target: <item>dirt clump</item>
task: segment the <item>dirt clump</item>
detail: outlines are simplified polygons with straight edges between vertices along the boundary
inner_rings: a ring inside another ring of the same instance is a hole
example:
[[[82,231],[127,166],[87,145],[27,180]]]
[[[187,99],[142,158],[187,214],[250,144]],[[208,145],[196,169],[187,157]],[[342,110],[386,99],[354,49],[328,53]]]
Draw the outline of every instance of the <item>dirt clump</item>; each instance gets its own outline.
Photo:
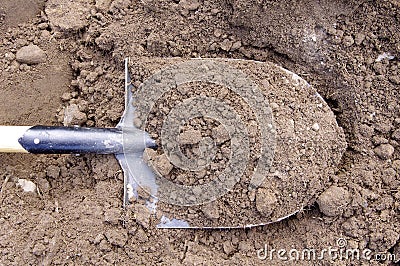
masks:
[[[346,189],[342,187],[332,186],[326,190],[318,197],[317,202],[321,212],[328,216],[336,216],[342,214],[344,210],[350,202],[351,199],[350,194]]]

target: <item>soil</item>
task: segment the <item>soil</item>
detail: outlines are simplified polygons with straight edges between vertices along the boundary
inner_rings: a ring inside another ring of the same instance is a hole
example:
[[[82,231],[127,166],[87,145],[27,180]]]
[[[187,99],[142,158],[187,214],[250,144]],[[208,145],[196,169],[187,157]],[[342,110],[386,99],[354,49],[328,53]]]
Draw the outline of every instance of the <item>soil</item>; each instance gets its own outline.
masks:
[[[124,108],[124,71],[122,61],[127,55],[132,59],[131,70],[134,88],[139,88],[141,83],[156,70],[168,64],[164,58],[230,58],[272,62],[297,74],[311,85],[322,96],[336,116],[325,120],[320,116],[317,122],[336,123],[343,128],[344,136],[337,130],[332,139],[339,148],[321,151],[333,160],[324,169],[330,174],[316,179],[324,181],[310,186],[310,193],[298,192],[305,204],[297,214],[276,223],[247,229],[213,230],[181,230],[155,229],[149,221],[150,213],[143,205],[132,205],[124,212],[122,208],[122,173],[114,156],[82,155],[1,155],[0,235],[1,265],[35,264],[127,264],[196,265],[200,264],[245,265],[271,264],[328,265],[395,265],[394,260],[322,260],[286,262],[275,253],[272,259],[261,260],[257,255],[267,247],[271,250],[312,248],[318,250],[345,245],[349,249],[370,250],[374,253],[394,254],[400,260],[400,150],[399,145],[400,113],[399,109],[400,61],[400,6],[398,1],[284,1],[236,0],[214,1],[183,0],[179,1],[129,0],[63,1],[56,0],[6,1],[0,2],[0,85],[2,96],[0,103],[0,122],[4,125],[71,125],[113,127],[118,123]],[[30,65],[16,61],[17,51],[31,44],[36,45],[46,53],[45,62]],[[262,186],[258,212],[265,216],[272,215],[265,206],[275,206],[278,201],[270,187]],[[39,193],[25,192],[17,185],[19,179],[29,180],[36,184]],[[225,219],[224,213],[205,206],[202,211],[208,220]],[[270,67],[258,72],[250,66],[248,75],[270,73]],[[281,104],[268,98],[272,111]],[[195,121],[185,129],[197,129],[201,121]],[[324,125],[312,125],[311,131],[323,131]],[[274,163],[285,163],[278,150]],[[151,134],[157,134],[157,125],[148,129]],[[157,123],[163,113],[156,113],[154,119]],[[211,121],[209,131],[219,126]],[[201,137],[214,135],[206,130]],[[277,95],[283,100],[291,95]],[[324,156],[313,159],[323,162]],[[178,173],[176,169],[170,169],[171,174]],[[277,88],[273,93],[284,93]],[[192,153],[188,146],[185,154]]]

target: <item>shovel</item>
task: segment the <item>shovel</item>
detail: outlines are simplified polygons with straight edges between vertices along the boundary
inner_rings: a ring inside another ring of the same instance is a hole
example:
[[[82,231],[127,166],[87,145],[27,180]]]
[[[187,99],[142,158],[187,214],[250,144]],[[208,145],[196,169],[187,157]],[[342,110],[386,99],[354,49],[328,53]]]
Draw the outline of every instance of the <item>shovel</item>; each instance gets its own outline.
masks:
[[[152,225],[162,228],[239,228],[263,225],[282,220],[300,211],[306,206],[310,205],[325,188],[346,147],[342,129],[337,125],[334,115],[322,98],[311,86],[295,74],[273,64],[242,60],[212,59],[189,59],[142,59],[140,66],[148,69],[150,74],[135,91],[131,83],[130,68],[138,64],[125,58],[125,110],[116,128],[55,127],[43,126],[0,126],[0,152],[24,152],[36,154],[115,154],[124,174],[123,206],[132,205],[142,212]],[[172,98],[181,97],[176,105],[171,107],[161,101],[165,95]],[[170,109],[163,119],[162,127],[156,125],[160,115],[159,108]],[[204,128],[205,120],[214,122],[214,127]],[[197,121],[192,125],[188,125],[188,121]]]

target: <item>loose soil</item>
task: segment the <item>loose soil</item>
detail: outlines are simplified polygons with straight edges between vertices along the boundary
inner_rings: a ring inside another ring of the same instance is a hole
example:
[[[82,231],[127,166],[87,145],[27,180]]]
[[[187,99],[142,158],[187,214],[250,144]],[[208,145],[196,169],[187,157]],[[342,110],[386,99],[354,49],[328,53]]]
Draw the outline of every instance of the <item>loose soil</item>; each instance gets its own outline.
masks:
[[[274,253],[273,260],[257,258],[257,252],[267,245],[269,249],[298,249],[313,248],[318,251],[343,243],[338,241],[345,239],[347,248],[394,254],[400,259],[400,176],[400,114],[399,110],[400,60],[400,6],[398,1],[238,1],[234,0],[212,1],[183,0],[179,1],[129,0],[65,1],[53,0],[5,1],[0,2],[0,85],[2,96],[0,103],[0,122],[4,125],[73,125],[111,127],[117,124],[124,108],[124,80],[122,59],[129,55],[132,60],[131,69],[134,87],[138,88],[143,80],[163,65],[160,58],[230,58],[272,62],[297,74],[309,83],[322,96],[336,116],[336,121],[322,119],[325,123],[336,122],[343,128],[344,136],[338,130],[333,139],[339,148],[324,152],[334,159],[328,168],[319,168],[330,173],[310,195],[298,190],[299,197],[306,197],[302,211],[280,222],[248,229],[222,230],[156,230],[149,221],[150,214],[140,205],[132,205],[126,211],[122,211],[122,172],[113,156],[77,155],[1,155],[0,235],[1,265],[37,264],[111,264],[212,265],[216,264],[229,265],[287,264]],[[46,54],[46,62],[35,65],[20,64],[16,59],[17,50],[30,44],[38,45]],[[312,264],[395,265],[393,261],[314,260]],[[41,193],[27,193],[17,186],[18,178],[35,182]],[[208,215],[208,221],[224,215],[206,207],[202,212]],[[270,187],[264,187],[264,202],[274,202]],[[278,150],[274,163],[285,162]],[[273,110],[281,105],[268,98]],[[309,265],[311,261],[297,261],[295,265]],[[258,212],[271,215],[267,210],[259,207]],[[340,158],[344,144],[344,137],[348,146]],[[157,135],[157,125],[148,130]],[[277,95],[282,101],[291,95]],[[256,75],[258,71],[249,71],[248,75]],[[196,120],[190,127],[196,129]],[[324,162],[324,157],[314,158]]]

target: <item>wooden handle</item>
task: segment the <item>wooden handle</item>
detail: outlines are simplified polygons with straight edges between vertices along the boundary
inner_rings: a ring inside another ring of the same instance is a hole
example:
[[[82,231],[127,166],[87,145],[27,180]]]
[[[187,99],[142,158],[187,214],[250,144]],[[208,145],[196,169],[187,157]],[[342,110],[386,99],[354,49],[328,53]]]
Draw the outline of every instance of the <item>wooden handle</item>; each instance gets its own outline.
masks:
[[[31,126],[0,126],[0,152],[13,153],[26,153],[29,152],[25,150],[19,142],[19,140]]]
[[[155,142],[143,131],[133,128],[126,128],[122,129],[112,128],[96,128],[74,127],[40,126],[0,126],[0,152],[14,152],[40,154],[84,154],[88,153],[105,154],[115,154],[143,152],[146,147],[152,148],[156,146]]]

